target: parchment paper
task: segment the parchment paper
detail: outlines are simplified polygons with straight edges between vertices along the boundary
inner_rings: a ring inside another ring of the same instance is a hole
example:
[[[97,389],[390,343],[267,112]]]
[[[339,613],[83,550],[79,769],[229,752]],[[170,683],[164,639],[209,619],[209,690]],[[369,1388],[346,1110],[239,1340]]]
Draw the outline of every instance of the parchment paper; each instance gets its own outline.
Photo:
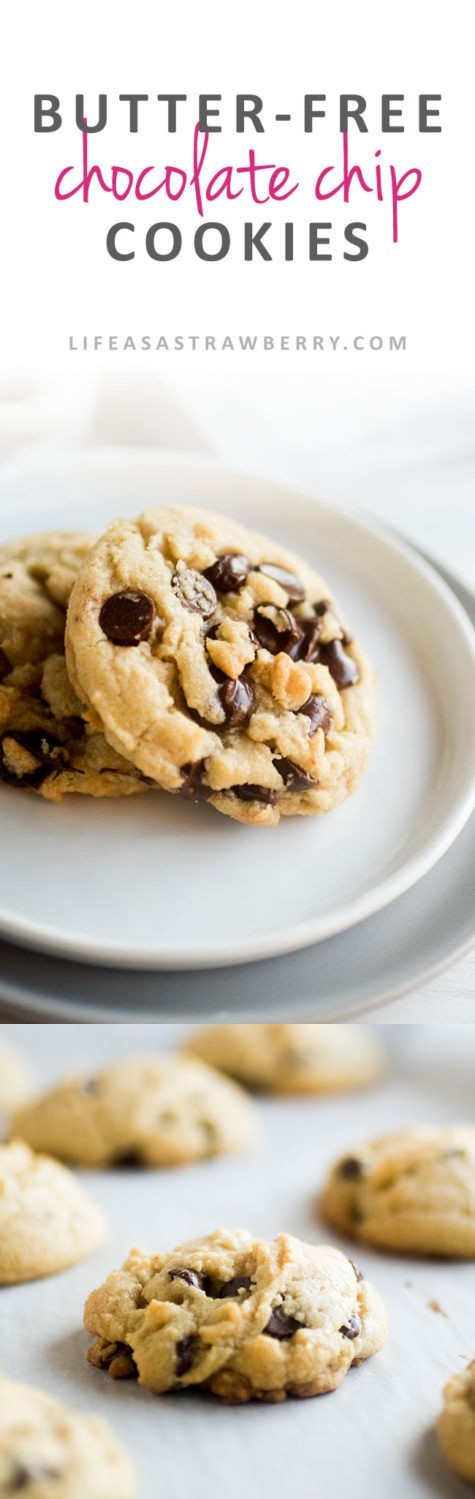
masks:
[[[413,1121],[472,1120],[475,1034],[471,1027],[381,1027],[391,1053],[389,1076],[373,1090],[325,1099],[258,1101],[259,1141],[254,1152],[177,1170],[80,1173],[108,1216],[111,1231],[102,1251],[68,1272],[27,1285],[0,1290],[0,1368],[71,1403],[107,1417],[139,1469],[139,1499],[207,1499],[215,1492],[223,1499],[313,1499],[313,1495],[368,1499],[369,1494],[410,1499],[430,1494],[461,1499],[465,1488],[448,1472],[439,1453],[433,1429],[445,1380],[475,1356],[475,1265],[391,1257],[355,1247],[352,1251],[387,1301],[391,1332],[386,1349],[366,1364],[350,1372],[340,1390],[317,1399],[228,1409],[201,1395],[153,1397],[133,1383],[112,1381],[85,1362],[89,1340],[81,1325],[84,1299],[135,1244],[166,1249],[219,1225],[248,1227],[257,1236],[270,1237],[283,1230],[314,1242],[332,1239],[351,1253],[351,1248],[317,1220],[316,1194],[324,1172],[336,1154],[373,1135]],[[120,1054],[173,1045],[185,1034],[185,1027],[121,1026],[5,1026],[0,1029],[34,1059],[41,1084],[74,1066],[93,1068]]]

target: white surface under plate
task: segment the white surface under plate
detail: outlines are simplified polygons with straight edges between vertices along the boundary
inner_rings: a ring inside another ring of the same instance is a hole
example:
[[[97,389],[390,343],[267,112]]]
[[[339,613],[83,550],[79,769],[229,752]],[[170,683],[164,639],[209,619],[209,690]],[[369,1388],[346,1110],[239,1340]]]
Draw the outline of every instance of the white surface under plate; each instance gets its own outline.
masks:
[[[3,1370],[109,1421],[134,1461],[139,1473],[139,1499],[209,1499],[210,1493],[224,1499],[296,1499],[368,1499],[369,1494],[393,1499],[462,1499],[463,1487],[451,1474],[439,1453],[434,1430],[444,1383],[475,1355],[475,1265],[395,1257],[349,1244],[317,1220],[315,1201],[325,1171],[335,1157],[366,1138],[421,1119],[427,1122],[473,1121],[474,1039],[458,1028],[389,1028],[394,1061],[388,1079],[365,1093],[318,1100],[262,1100],[258,1105],[260,1131],[256,1151],[161,1173],[117,1170],[80,1176],[107,1213],[111,1232],[100,1254],[58,1276],[0,1291]],[[84,1299],[136,1244],[163,1250],[220,1225],[248,1227],[254,1235],[269,1238],[284,1230],[310,1242],[334,1241],[356,1258],[386,1301],[390,1326],[389,1341],[379,1355],[349,1373],[340,1389],[327,1396],[280,1405],[227,1408],[200,1394],[154,1397],[130,1382],[114,1382],[85,1362],[90,1340],[81,1325]],[[89,1071],[118,1055],[153,1047],[158,1037],[153,1027],[16,1028],[14,1042],[29,1051],[45,1083],[74,1064]],[[162,1044],[177,1044],[177,1027],[160,1037]]]
[[[204,967],[250,961],[303,947],[346,929],[387,905],[424,875],[444,853],[463,826],[474,800],[475,656],[473,632],[457,600],[427,563],[364,516],[337,511],[292,491],[227,470],[208,458],[127,450],[71,454],[4,476],[0,486],[0,538],[42,529],[102,527],[113,514],[136,513],[148,503],[193,503],[233,514],[245,524],[269,532],[310,560],[327,580],[351,626],[370,654],[378,672],[380,731],[370,768],[357,794],[328,818],[286,820],[275,830],[244,828],[204,807],[160,794],[108,803],[69,797],[58,807],[5,787],[0,788],[0,933],[12,941],[96,963],[149,968]]]

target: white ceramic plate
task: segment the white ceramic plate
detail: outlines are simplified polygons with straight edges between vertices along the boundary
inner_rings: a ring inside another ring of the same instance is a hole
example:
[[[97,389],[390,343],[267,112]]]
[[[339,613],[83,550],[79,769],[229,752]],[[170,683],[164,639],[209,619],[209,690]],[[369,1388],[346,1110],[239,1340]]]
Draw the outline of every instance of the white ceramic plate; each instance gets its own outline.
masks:
[[[96,963],[153,968],[213,967],[273,956],[330,937],[375,913],[410,887],[439,859],[463,827],[475,800],[475,637],[463,609],[437,574],[421,558],[362,515],[328,508],[289,489],[240,475],[207,458],[164,452],[93,450],[25,467],[0,483],[0,530],[2,537],[57,527],[102,527],[114,514],[135,513],[148,503],[195,503],[233,514],[245,524],[270,532],[314,563],[341,601],[343,612],[375,663],[379,677],[380,731],[374,758],[361,788],[349,802],[326,818],[286,820],[277,830],[243,828],[213,812],[163,795],[108,804],[69,798],[58,808],[5,787],[0,788],[0,933],[12,941]]]

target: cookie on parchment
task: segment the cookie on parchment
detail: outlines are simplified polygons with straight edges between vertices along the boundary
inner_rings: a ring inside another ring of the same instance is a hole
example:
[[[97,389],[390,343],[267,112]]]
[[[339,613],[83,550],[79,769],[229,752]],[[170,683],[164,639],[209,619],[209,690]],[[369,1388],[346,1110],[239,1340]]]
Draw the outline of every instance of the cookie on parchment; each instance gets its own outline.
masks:
[[[12,1284],[51,1274],[75,1263],[95,1250],[104,1238],[105,1225],[102,1213],[69,1171],[56,1160],[34,1153],[22,1140],[15,1140],[7,1145],[0,1145],[0,1284]]]
[[[219,1154],[248,1148],[254,1133],[254,1109],[246,1094],[239,1086],[198,1060],[158,1054],[121,1060],[88,1077],[71,1075],[51,1091],[28,1104],[15,1115],[15,1128],[34,1148],[47,1150],[63,1159],[93,1166],[135,1162],[159,1167],[183,1164]]]
[[[440,1446],[446,1460],[458,1477],[475,1485],[475,1359],[467,1368],[454,1375],[447,1383],[444,1390],[444,1406],[437,1423],[437,1429]]]
[[[61,801],[65,794],[72,792],[99,797],[115,797],[149,790],[145,778],[109,746],[98,725],[86,723],[84,708],[68,681],[64,652],[65,613],[74,578],[86,558],[93,539],[88,533],[57,532],[32,536],[0,546],[0,782],[18,789],[32,789],[51,801]]]
[[[221,1069],[251,1088],[276,1093],[325,1093],[367,1086],[378,1079],[384,1069],[384,1052],[375,1030],[365,1026],[311,1024],[229,1024],[210,1026],[191,1034],[186,1044],[186,1051]]]
[[[134,1499],[136,1492],[135,1477],[130,1463],[108,1426],[95,1416],[68,1407],[39,1391],[0,1374],[0,1496],[5,1498],[21,1493],[23,1499]]]
[[[78,694],[96,713],[112,746],[162,787],[194,801],[209,801],[220,812],[244,823],[276,825],[282,815],[321,813],[334,808],[355,789],[367,764],[375,732],[375,688],[373,672],[360,649],[341,624],[325,583],[300,558],[229,519],[201,510],[176,507],[145,511],[137,520],[116,520],[89,553],[71,593],[66,634],[68,672]]]
[[[475,1258],[475,1127],[468,1125],[434,1127],[415,1126],[351,1150],[336,1163],[326,1181],[321,1202],[323,1214],[328,1222],[359,1241],[397,1252],[458,1258]]]
[[[134,1249],[124,1266],[88,1297],[85,1310],[85,1327],[97,1340],[87,1356],[95,1366],[107,1370],[113,1378],[134,1377],[155,1393],[201,1387],[232,1405],[255,1399],[277,1404],[289,1395],[308,1397],[338,1388],[350,1367],[379,1351],[386,1339],[386,1315],[381,1299],[350,1260],[329,1245],[311,1246],[284,1234],[269,1242],[254,1240],[248,1232],[219,1230],[203,1239],[181,1245],[170,1254],[149,1255]]]

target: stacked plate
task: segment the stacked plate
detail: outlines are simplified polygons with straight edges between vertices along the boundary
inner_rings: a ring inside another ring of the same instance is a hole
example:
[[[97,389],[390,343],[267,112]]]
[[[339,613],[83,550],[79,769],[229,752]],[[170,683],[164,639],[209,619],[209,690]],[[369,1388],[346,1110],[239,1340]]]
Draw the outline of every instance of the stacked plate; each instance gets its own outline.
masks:
[[[371,767],[355,796],[327,818],[285,820],[276,830],[243,827],[203,807],[164,795],[113,802],[68,797],[60,807],[2,785],[0,795],[0,997],[10,1011],[38,1018],[127,1019],[327,1019],[344,1018],[420,983],[468,948],[475,932],[470,887],[474,834],[469,818],[475,801],[475,632],[475,600],[423,558],[365,516],[328,507],[291,490],[226,469],[207,457],[146,450],[82,452],[11,472],[0,482],[0,540],[43,529],[101,529],[114,515],[138,513],[147,504],[190,503],[228,513],[301,553],[326,577],[378,669],[380,730]]]

